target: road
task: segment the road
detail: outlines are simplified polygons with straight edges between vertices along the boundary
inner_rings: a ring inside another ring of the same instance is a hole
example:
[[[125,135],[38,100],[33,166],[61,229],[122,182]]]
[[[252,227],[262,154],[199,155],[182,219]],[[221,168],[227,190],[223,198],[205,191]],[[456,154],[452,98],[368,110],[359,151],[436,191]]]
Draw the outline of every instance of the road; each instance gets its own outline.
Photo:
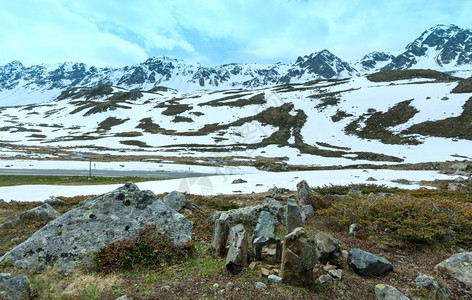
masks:
[[[141,170],[134,170],[130,171],[126,170],[121,171],[115,170],[92,170],[92,176],[107,177],[122,177],[126,176],[135,177],[160,178],[181,178],[192,177],[209,176],[214,174],[182,172],[157,171]],[[89,170],[77,170],[55,169],[24,169],[4,168],[0,168],[0,175],[33,175],[56,176],[89,176]]]

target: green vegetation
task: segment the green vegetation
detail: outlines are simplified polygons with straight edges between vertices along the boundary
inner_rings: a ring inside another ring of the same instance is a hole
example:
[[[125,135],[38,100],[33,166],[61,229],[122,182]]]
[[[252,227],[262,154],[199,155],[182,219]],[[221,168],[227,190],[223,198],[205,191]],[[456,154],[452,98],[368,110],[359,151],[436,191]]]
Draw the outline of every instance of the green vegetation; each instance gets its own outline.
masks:
[[[407,70],[395,70],[378,72],[367,76],[368,79],[373,82],[386,82],[402,80],[421,78],[430,79],[434,79],[437,81],[446,81],[446,82],[459,80],[459,78],[434,70],[412,69]]]
[[[472,77],[469,77],[471,78],[461,80],[457,86],[452,90],[452,93],[472,93]]]
[[[123,119],[119,119],[114,117],[110,117],[99,123],[97,129],[100,130],[104,130],[108,131],[109,130],[114,126],[120,125],[124,123],[129,120],[130,120],[129,118]]]
[[[136,146],[142,148],[147,148],[151,147],[144,142],[137,140],[124,140],[119,142],[124,145],[129,145]]]

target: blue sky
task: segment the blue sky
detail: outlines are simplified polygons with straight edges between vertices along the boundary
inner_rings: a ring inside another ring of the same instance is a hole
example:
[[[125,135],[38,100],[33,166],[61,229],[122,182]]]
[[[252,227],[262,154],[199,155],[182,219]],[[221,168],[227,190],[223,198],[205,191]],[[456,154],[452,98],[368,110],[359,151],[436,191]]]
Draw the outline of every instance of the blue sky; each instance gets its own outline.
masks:
[[[231,62],[259,63],[294,62],[297,57],[326,49],[345,60],[355,60],[372,51],[397,52],[427,29],[438,24],[454,24],[464,28],[472,28],[472,0],[317,0],[145,0],[122,1],[100,0],[19,0],[3,2],[0,12],[0,66],[17,59],[27,66],[35,64],[71,61],[103,66],[122,66],[143,62],[149,57],[165,55],[211,66]]]

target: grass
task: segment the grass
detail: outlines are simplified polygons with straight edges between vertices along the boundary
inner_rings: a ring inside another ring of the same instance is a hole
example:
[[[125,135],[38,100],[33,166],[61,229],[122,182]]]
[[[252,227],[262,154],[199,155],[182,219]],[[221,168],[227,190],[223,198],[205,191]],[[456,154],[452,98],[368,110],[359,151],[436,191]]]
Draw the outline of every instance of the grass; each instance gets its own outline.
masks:
[[[339,299],[375,299],[373,286],[380,283],[393,285],[412,299],[427,299],[432,295],[415,287],[414,279],[418,271],[432,275],[453,291],[454,299],[470,297],[470,291],[461,287],[453,280],[433,271],[434,265],[451,255],[451,246],[456,245],[466,249],[472,246],[472,241],[467,238],[472,229],[470,194],[443,190],[424,190],[408,191],[373,185],[327,186],[315,189],[311,201],[323,199],[327,208],[317,210],[315,217],[308,220],[305,226],[310,236],[321,230],[330,234],[340,243],[341,248],[348,251],[355,247],[385,257],[395,265],[395,271],[379,277],[362,277],[355,274],[344,257],[337,258],[336,265],[343,270],[342,280],[333,280],[322,286],[297,287],[284,284],[269,284],[260,272],[261,268],[276,269],[281,267],[269,259],[257,263],[254,269],[246,269],[236,275],[226,272],[225,259],[216,259],[212,257],[211,243],[213,224],[210,220],[211,214],[217,210],[226,210],[238,207],[237,202],[251,205],[261,203],[268,194],[204,196],[186,195],[199,206],[189,217],[194,223],[192,252],[183,259],[166,261],[155,267],[138,264],[129,269],[116,268],[106,273],[76,271],[65,275],[54,269],[38,274],[23,270],[0,266],[1,272],[20,272],[30,276],[36,299],[115,299],[123,294],[136,299]],[[33,233],[33,224],[26,229],[23,223],[14,228],[0,228],[0,246],[5,251],[5,242],[10,241],[10,248]],[[13,215],[37,205],[29,203],[18,205],[0,204],[1,208]],[[352,221],[362,225],[360,234],[354,236],[348,235],[347,228]],[[67,203],[59,209],[63,212],[75,206],[81,199],[62,199]],[[268,294],[264,294],[253,285],[257,280],[268,284]],[[456,233],[456,239],[447,242],[441,236],[452,228]],[[276,235],[282,238],[287,231],[282,224],[277,224]],[[364,195],[346,195],[352,187],[360,189]],[[247,225],[246,230],[251,238],[253,226]],[[383,197],[378,193],[392,193],[392,197]],[[144,234],[144,240],[153,239],[153,235]],[[168,251],[159,246],[155,251]],[[143,250],[151,250],[150,243]],[[19,239],[11,238],[16,234]]]
[[[82,185],[105,184],[123,184],[127,182],[136,182],[149,181],[151,178],[137,177],[98,177],[94,176],[90,177],[78,176],[52,176],[30,175],[0,175],[0,186],[11,186],[31,184],[35,185],[37,184],[60,185]],[[156,178],[151,179],[156,181]]]

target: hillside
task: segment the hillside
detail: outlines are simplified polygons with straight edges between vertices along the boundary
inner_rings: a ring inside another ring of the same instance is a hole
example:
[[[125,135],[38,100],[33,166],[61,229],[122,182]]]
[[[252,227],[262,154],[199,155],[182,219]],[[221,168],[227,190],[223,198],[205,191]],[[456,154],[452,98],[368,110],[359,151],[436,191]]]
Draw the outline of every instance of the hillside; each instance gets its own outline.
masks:
[[[470,127],[472,92],[467,86],[468,80],[463,80],[438,72],[412,70],[390,72],[342,80],[320,80],[299,84],[290,84],[255,90],[227,90],[208,92],[182,93],[172,89],[159,87],[148,90],[131,90],[105,85],[92,88],[74,88],[62,93],[56,100],[40,104],[0,108],[0,137],[3,158],[49,158],[62,159],[79,158],[84,154],[102,159],[124,157],[142,159],[149,158],[196,164],[247,164],[262,167],[274,162],[296,166],[336,166],[341,165],[414,163],[463,159],[470,159],[472,146]]]

